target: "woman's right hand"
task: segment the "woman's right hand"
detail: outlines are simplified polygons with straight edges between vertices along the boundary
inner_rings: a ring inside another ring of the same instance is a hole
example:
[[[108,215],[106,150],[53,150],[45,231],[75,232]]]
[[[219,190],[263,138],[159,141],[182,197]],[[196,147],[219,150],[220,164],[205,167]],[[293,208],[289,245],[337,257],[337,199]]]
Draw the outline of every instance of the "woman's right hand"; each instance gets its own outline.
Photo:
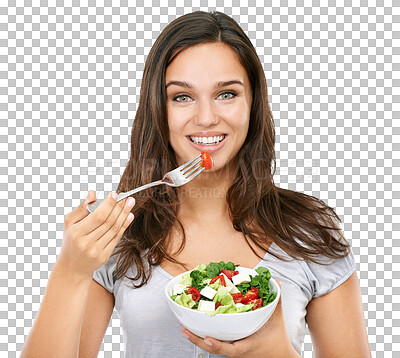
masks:
[[[92,276],[93,272],[107,262],[119,240],[133,219],[133,213],[130,218],[129,215],[134,204],[134,198],[129,207],[128,198],[117,203],[111,192],[104,201],[95,209],[93,213],[89,213],[85,206],[96,201],[96,197],[95,192],[89,191],[87,198],[76,208],[65,216],[63,244],[57,262],[67,267],[70,271],[80,275],[85,275]]]

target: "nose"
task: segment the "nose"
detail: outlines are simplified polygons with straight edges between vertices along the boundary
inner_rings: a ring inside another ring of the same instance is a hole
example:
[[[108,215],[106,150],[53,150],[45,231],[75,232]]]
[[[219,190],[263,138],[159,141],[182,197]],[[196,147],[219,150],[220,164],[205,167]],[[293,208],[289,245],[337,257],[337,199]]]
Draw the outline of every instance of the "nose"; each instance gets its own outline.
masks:
[[[197,112],[194,119],[196,125],[200,127],[204,127],[205,128],[213,126],[219,123],[220,117],[213,105],[214,104],[207,101],[202,101],[198,103],[198,105]]]

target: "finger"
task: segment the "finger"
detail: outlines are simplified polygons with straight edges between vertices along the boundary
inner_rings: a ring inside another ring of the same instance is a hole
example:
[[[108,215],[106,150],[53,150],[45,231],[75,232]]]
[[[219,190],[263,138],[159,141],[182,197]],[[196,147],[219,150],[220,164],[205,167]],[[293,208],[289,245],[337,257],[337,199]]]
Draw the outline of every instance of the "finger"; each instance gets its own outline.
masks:
[[[108,242],[104,248],[104,249],[109,256],[110,256],[116,246],[124,233],[128,227],[132,222],[135,216],[131,213],[129,213],[128,216],[124,222],[118,234]]]
[[[239,341],[231,343],[220,341],[210,337],[202,338],[194,334],[185,328],[181,332],[190,342],[207,351],[213,354],[217,354],[229,356],[235,356],[239,355],[243,353],[238,346]]]
[[[98,228],[105,224],[108,228],[114,223],[116,218],[116,214],[114,212],[114,219],[111,223],[112,218],[108,217],[113,213],[113,209],[120,203],[120,207],[118,213],[118,215],[121,209],[122,209],[121,202],[117,203],[115,198],[112,195],[117,193],[111,192],[104,200],[94,211],[94,212],[87,216],[77,224],[77,229],[79,229],[82,235],[87,235],[94,231]]]
[[[90,204],[96,201],[97,201],[97,197],[95,192],[91,190],[89,190],[89,191],[86,198],[86,204]]]
[[[132,198],[129,198],[119,201],[111,214],[107,220],[110,222],[99,227],[88,235],[88,238],[92,240],[98,240],[101,247],[105,248],[112,239],[117,235],[118,235],[128,216],[129,215],[134,204],[134,199]],[[133,200],[128,199],[133,199]]]
[[[96,201],[96,197],[95,192],[90,190],[88,193],[86,199],[81,202],[79,206],[75,208],[75,209],[66,215],[64,224],[65,228],[67,228],[75,224],[88,216],[90,213],[86,208],[87,205],[92,201]]]

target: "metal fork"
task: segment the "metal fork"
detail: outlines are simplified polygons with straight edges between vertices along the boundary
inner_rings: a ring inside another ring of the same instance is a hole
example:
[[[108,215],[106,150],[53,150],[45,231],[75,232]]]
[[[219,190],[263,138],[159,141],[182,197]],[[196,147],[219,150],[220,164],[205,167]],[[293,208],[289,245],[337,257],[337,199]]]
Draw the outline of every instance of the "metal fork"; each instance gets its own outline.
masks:
[[[199,165],[202,163],[201,154],[200,154],[179,167],[165,174],[161,180],[150,183],[124,193],[121,193],[118,195],[117,202],[140,191],[157,185],[164,184],[174,187],[178,187],[187,183],[193,179],[202,172],[205,168]],[[87,206],[87,210],[92,213],[104,200],[99,200]]]

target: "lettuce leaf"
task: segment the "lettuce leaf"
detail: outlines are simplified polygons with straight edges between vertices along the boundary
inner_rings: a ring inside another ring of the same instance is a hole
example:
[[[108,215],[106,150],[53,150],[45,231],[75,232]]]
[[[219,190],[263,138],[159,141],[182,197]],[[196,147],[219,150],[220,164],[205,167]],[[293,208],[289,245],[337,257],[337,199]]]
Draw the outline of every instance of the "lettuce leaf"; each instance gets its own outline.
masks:
[[[215,316],[216,314],[233,313],[237,313],[251,311],[254,305],[255,304],[250,304],[239,307],[237,307],[233,302],[232,304],[226,305],[222,305],[217,308],[217,310],[213,311],[206,311],[205,313],[211,317]]]
[[[196,305],[196,301],[193,300],[191,295],[187,295],[186,293],[183,293],[179,295],[173,300],[177,303],[183,306],[188,308],[192,308]]]
[[[192,286],[192,278],[191,278],[189,273],[182,275],[182,281],[179,283],[186,286]]]
[[[217,292],[214,297],[213,300],[215,302],[219,302],[224,306],[234,304],[234,302],[233,298],[226,288],[225,287],[221,285],[217,290]],[[218,279],[215,283],[216,283],[221,280]]]
[[[194,270],[198,270],[199,271],[203,274],[206,274],[206,266],[205,264],[201,264],[197,266],[197,268],[196,266]]]

